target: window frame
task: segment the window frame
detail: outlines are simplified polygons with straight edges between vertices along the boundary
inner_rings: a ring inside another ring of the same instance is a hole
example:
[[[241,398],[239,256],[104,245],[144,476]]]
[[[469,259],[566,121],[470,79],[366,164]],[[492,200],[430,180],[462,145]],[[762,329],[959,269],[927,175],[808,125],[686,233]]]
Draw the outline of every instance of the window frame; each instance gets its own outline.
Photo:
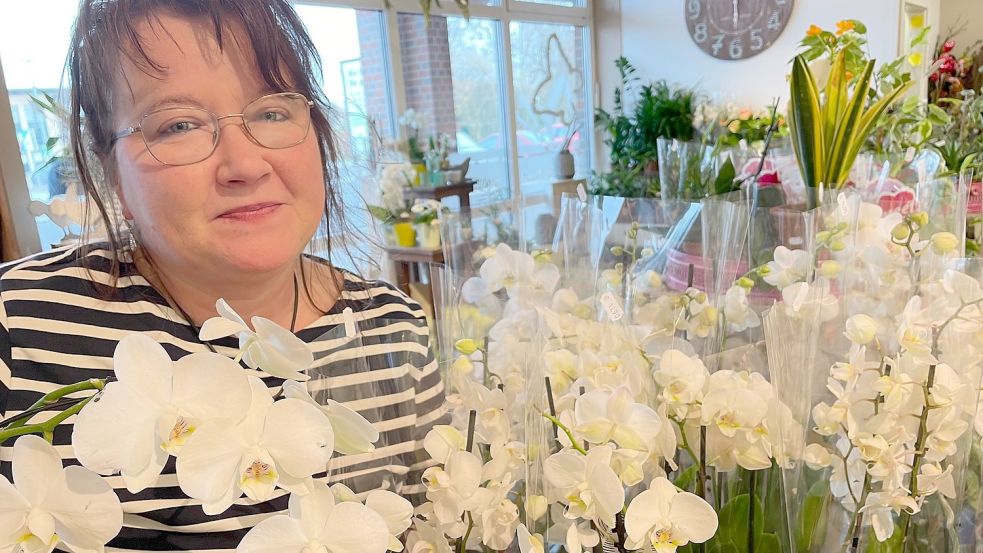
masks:
[[[591,139],[588,166],[595,167],[599,151],[592,115],[596,107],[594,93],[598,90],[596,60],[597,45],[592,6],[595,0],[585,0],[585,7],[572,7],[538,4],[516,0],[502,0],[495,7],[472,2],[469,8],[471,16],[496,20],[499,24],[499,48],[502,57],[499,78],[505,105],[504,129],[507,137],[508,172],[511,198],[518,198],[522,193],[517,150],[515,104],[510,30],[512,21],[566,24],[583,27],[585,34],[585,75],[587,123],[585,132]],[[21,163],[8,90],[0,64],[0,172],[11,211],[18,244],[23,256],[42,251],[36,219],[28,212],[30,196],[26,171]],[[397,17],[399,13],[423,14],[417,0],[390,0],[388,8],[384,0],[292,0],[293,4],[381,11],[385,40],[388,77],[392,90],[389,100],[393,123],[407,105],[399,40],[392,40],[398,34]],[[452,1],[448,0],[440,7],[433,5],[431,16],[461,16],[460,12]]]

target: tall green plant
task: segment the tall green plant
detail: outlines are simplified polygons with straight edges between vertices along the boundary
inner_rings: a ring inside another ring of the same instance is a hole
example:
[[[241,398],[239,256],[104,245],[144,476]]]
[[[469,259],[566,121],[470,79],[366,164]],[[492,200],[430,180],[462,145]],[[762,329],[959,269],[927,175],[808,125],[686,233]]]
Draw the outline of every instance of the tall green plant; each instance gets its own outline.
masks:
[[[864,64],[862,72],[851,81],[848,74],[845,51],[839,51],[834,58],[825,87],[821,89],[810,69],[804,55],[797,56],[793,61],[789,115],[790,136],[804,182],[812,192],[808,195],[810,208],[818,203],[818,191],[822,188],[841,188],[846,182],[852,165],[879,118],[911,85],[911,81],[902,82],[878,98],[875,94],[871,94],[875,61],[869,60]]]

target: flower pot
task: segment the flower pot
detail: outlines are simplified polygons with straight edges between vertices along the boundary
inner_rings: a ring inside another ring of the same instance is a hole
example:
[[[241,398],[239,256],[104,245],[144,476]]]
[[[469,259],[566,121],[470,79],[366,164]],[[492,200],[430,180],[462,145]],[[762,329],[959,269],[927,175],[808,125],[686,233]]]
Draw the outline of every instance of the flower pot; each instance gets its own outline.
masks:
[[[401,222],[393,224],[393,228],[396,238],[396,242],[399,247],[414,247],[416,244],[416,231],[412,223],[408,222]]]
[[[429,223],[418,223],[415,225],[417,241],[419,247],[429,249],[436,249],[440,248],[440,234],[438,225]]]
[[[575,173],[575,164],[573,155],[568,149],[562,149],[554,157],[554,177],[558,179],[569,179],[573,177]]]
[[[415,163],[412,165],[416,173],[413,179],[412,184],[413,187],[419,186],[424,178],[424,175],[426,175],[427,171],[426,165],[421,162],[419,163]]]

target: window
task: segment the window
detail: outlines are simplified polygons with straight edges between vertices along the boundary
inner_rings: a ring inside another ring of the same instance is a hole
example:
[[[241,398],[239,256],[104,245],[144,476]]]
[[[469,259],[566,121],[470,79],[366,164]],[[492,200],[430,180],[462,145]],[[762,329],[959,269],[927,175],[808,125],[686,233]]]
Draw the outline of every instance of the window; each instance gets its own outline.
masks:
[[[515,118],[521,188],[524,193],[542,191],[555,179],[554,156],[565,144],[574,156],[577,177],[589,173],[591,151],[588,128],[592,113],[587,101],[588,75],[586,61],[588,57],[586,32],[582,26],[513,21],[510,25],[513,88],[515,92]]]
[[[54,115],[39,108],[30,97],[42,98],[45,93],[58,98],[70,33],[77,8],[77,0],[24,0],[4,3],[4,13],[0,20],[0,53],[20,158],[31,199],[47,203],[53,196],[64,193],[66,186],[73,179],[67,164],[57,160],[57,154],[67,152],[67,135],[64,131],[64,124]],[[39,217],[37,221],[41,244],[46,249],[64,239],[64,232],[47,217]],[[12,209],[28,210],[28,206],[11,206]],[[49,139],[54,148],[49,150]]]

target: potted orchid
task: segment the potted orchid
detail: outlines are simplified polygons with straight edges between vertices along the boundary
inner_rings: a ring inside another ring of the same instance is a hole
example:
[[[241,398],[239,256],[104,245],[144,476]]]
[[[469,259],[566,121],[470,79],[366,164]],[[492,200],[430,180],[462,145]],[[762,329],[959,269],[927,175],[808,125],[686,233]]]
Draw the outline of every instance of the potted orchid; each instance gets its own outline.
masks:
[[[423,248],[432,249],[436,249],[440,248],[440,243],[439,214],[448,210],[439,200],[425,199],[417,199],[410,208],[410,212],[413,218],[413,223],[416,230],[418,245]]]
[[[375,490],[363,502],[338,487],[331,489],[311,476],[324,470],[335,451],[346,454],[371,451],[379,433],[365,419],[344,405],[330,400],[319,406],[303,385],[314,356],[306,344],[290,332],[259,316],[252,319],[252,328],[221,299],[216,306],[220,315],[205,322],[199,335],[203,341],[237,334],[241,348],[234,360],[214,352],[197,352],[173,362],[162,346],[145,334],[131,334],[119,342],[113,357],[115,378],[88,380],[47,393],[32,408],[0,422],[0,443],[13,439],[13,483],[0,476],[0,503],[4,506],[0,524],[0,550],[50,551],[59,540],[74,550],[100,550],[122,529],[123,513],[118,497],[102,476],[118,475],[132,494],[154,485],[170,457],[176,457],[176,477],[181,490],[208,514],[221,514],[243,495],[254,501],[266,501],[278,487],[291,493],[289,512],[266,518],[246,534],[236,551],[251,552],[311,547],[332,553],[385,553],[409,524],[410,503],[392,492]],[[50,443],[55,427],[75,414],[71,447],[82,466],[62,467],[61,457]],[[259,371],[285,379],[282,397],[274,399],[259,376]],[[38,417],[58,405],[66,409],[43,421]]]

